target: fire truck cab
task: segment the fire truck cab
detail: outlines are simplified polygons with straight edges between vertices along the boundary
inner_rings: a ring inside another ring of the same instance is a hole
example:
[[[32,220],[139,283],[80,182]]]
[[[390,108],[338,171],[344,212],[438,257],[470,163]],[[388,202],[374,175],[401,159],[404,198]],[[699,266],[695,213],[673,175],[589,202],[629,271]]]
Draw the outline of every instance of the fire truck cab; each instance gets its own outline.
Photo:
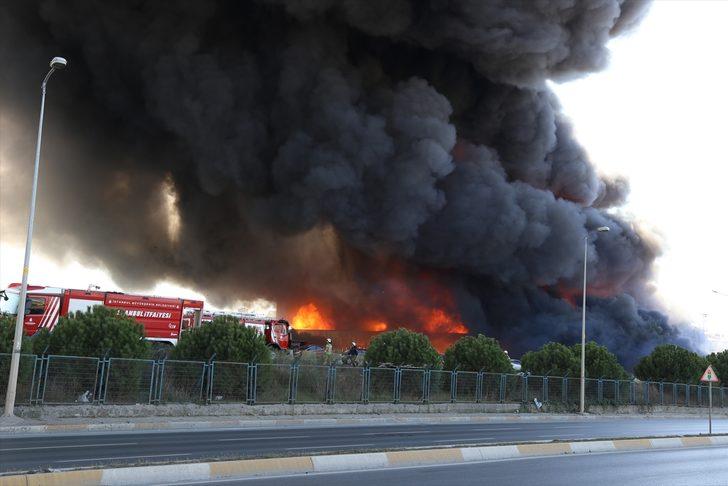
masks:
[[[212,322],[215,317],[224,316],[232,317],[238,320],[241,325],[256,329],[257,332],[265,337],[267,344],[280,349],[289,349],[291,344],[290,325],[287,320],[270,318],[247,313],[223,311],[202,311],[201,316],[199,320],[201,325]],[[183,319],[183,329],[187,329],[195,326],[194,319],[194,314],[190,312]]]

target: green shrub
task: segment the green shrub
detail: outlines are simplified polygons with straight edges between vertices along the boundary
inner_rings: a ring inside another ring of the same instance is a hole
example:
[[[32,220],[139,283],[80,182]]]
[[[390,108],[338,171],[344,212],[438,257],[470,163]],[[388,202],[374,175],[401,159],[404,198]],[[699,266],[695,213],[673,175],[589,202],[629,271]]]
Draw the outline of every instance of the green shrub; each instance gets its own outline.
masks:
[[[180,340],[171,353],[171,359],[208,360],[215,354],[215,360],[248,363],[270,363],[272,350],[266,345],[265,338],[254,329],[241,325],[238,319],[230,316],[218,316],[210,323],[183,332]]]
[[[704,358],[693,352],[673,344],[664,344],[656,347],[651,354],[642,358],[635,368],[635,376],[641,380],[662,381],[677,383],[696,383],[699,379],[707,366],[708,361]]]
[[[539,376],[562,376],[579,377],[581,365],[581,345],[577,344],[569,347],[559,343],[551,342],[542,346],[539,350],[526,353],[521,360],[523,370]],[[628,375],[619,362],[616,356],[605,347],[593,342],[587,342],[585,350],[585,374],[587,378],[627,379]]]
[[[477,337],[469,336],[462,337],[447,349],[444,356],[444,363],[445,369],[463,371],[481,371],[493,373],[508,373],[513,371],[510,360],[495,339],[479,334]]]
[[[550,342],[543,345],[539,350],[526,352],[521,359],[522,371],[527,371],[534,375],[545,376],[572,376],[574,367],[579,367],[580,363],[574,354],[573,350],[563,344],[554,342]]]
[[[95,357],[102,357],[108,352],[108,357],[129,358],[147,358],[150,353],[150,344],[144,340],[144,327],[134,319],[125,315],[121,310],[100,306],[95,306],[84,312],[77,312],[61,318],[50,334],[46,336],[39,336],[36,351],[42,352],[46,345],[48,346],[47,354]]]
[[[6,314],[0,314],[0,353],[12,353],[12,347],[14,338],[16,317],[14,315]],[[21,344],[21,353],[31,353],[31,345],[29,340],[23,332]]]
[[[713,366],[714,370],[718,377],[721,381],[724,387],[728,380],[728,349],[721,352],[713,353],[706,357],[707,361]]]
[[[401,328],[397,330],[379,334],[371,340],[366,352],[366,361],[373,366],[378,366],[382,365],[389,366],[430,367],[439,367],[441,361],[439,356],[426,335]]]
[[[599,379],[599,378],[624,380],[628,378],[629,376],[618,360],[616,356],[605,347],[593,342],[587,342],[585,349],[585,372],[586,378]],[[570,376],[580,376],[581,350],[581,344],[575,344],[571,348],[577,362],[571,371]]]

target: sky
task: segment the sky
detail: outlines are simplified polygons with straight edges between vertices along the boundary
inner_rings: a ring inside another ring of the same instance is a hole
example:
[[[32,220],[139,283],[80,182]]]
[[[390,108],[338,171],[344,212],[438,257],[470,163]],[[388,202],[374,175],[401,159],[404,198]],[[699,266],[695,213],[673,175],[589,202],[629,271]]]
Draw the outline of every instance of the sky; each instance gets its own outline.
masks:
[[[665,252],[656,265],[655,290],[671,313],[703,328],[717,340],[722,333],[726,342],[714,342],[715,349],[728,346],[728,260],[722,254],[728,235],[723,215],[728,197],[725,178],[728,159],[725,148],[728,106],[728,65],[725,47],[728,43],[728,1],[679,1],[657,0],[638,29],[611,42],[612,60],[607,70],[580,79],[553,85],[566,113],[574,123],[576,135],[599,170],[606,174],[627,176],[631,185],[631,194],[626,205],[620,210],[641,226],[660,236]],[[72,288],[85,288],[92,284],[108,290],[119,289],[104,268],[91,268],[72,260],[57,263],[47,255],[34,250],[30,267],[30,282]],[[10,241],[0,234],[0,288],[20,279],[23,255],[22,242]],[[171,282],[162,282],[148,292],[160,295],[200,298],[206,297],[193,289],[181,288]],[[271,308],[254,307],[248,310],[275,313]]]

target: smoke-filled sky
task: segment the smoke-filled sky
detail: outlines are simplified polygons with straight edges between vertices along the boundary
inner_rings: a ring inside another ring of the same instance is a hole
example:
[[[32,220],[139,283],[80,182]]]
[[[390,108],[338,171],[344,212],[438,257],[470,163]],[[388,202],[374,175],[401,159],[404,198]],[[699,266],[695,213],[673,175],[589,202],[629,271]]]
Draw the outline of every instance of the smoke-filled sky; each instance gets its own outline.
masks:
[[[619,352],[626,364],[665,340],[700,347],[700,339],[667,315],[653,292],[653,263],[662,251],[659,239],[622,213],[629,182],[619,174],[604,175],[590,161],[549,82],[567,82],[608,66],[610,39],[634,28],[647,10],[645,2],[609,0],[586,2],[424,2],[408,1],[185,2],[169,5],[140,1],[117,6],[81,1],[10,2],[0,9],[0,61],[9,68],[0,73],[3,251],[22,239],[38,100],[35,80],[47,59],[59,52],[69,58],[69,70],[55,75],[50,88],[35,248],[57,260],[76,261],[83,267],[103,267],[118,285],[128,290],[150,288],[162,280],[199,290],[219,306],[254,297],[275,301],[284,313],[314,301],[340,327],[363,327],[372,320],[426,329],[422,316],[441,309],[473,330],[495,336],[517,353],[552,339],[575,342],[578,331],[583,240],[589,240],[589,335]],[[589,231],[604,224],[613,230],[599,236]]]

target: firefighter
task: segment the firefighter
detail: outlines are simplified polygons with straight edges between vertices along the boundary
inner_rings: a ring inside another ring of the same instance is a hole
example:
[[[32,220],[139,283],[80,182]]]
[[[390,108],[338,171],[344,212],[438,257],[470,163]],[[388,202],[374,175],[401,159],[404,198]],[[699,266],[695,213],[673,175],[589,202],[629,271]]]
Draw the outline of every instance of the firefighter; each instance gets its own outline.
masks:
[[[358,356],[358,349],[356,345],[356,342],[352,342],[349,350],[347,353],[350,357],[355,358]]]
[[[331,338],[327,338],[324,350],[324,356],[326,364],[331,364],[333,360],[333,353],[332,340]]]

